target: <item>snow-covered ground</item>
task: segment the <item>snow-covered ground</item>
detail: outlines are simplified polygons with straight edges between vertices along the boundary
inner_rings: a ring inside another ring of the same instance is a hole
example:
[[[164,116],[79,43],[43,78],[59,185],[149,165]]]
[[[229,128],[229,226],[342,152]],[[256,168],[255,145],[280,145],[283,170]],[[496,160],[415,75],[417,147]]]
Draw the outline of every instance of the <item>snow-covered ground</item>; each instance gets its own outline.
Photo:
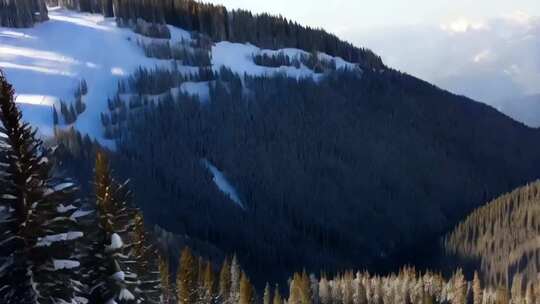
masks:
[[[25,119],[40,129],[41,134],[51,135],[53,123],[52,106],[56,104],[59,110],[59,99],[69,102],[74,101],[74,92],[81,80],[85,79],[88,85],[88,94],[85,98],[87,109],[77,119],[75,127],[84,134],[88,134],[106,144],[111,144],[102,138],[102,132],[99,114],[107,109],[107,98],[116,92],[118,80],[132,73],[139,65],[151,67],[170,63],[144,57],[143,52],[132,41],[137,35],[130,30],[118,28],[114,20],[98,15],[84,14],[56,8],[49,11],[50,20],[29,29],[12,29],[0,28],[0,67],[14,86],[17,94],[17,101],[20,105]],[[176,33],[173,37],[183,36]]]
[[[250,44],[230,43],[232,42],[223,41],[215,44],[212,49],[212,63],[216,72],[223,66],[229,67],[234,72],[240,75],[261,76],[265,75],[270,76],[276,73],[282,73],[292,78],[313,77],[317,77],[313,71],[302,65],[299,69],[294,67],[286,66],[275,68],[260,66],[256,65],[253,60],[253,55],[258,54],[261,50],[257,47]],[[304,52],[300,50],[294,50],[288,49],[287,53],[294,57]]]
[[[176,61],[147,58],[137,44],[138,40],[152,41],[152,38],[144,37],[128,29],[117,27],[113,18],[105,18],[100,15],[75,12],[58,8],[50,8],[49,13],[50,20],[28,29],[0,28],[0,67],[14,86],[17,94],[17,100],[23,112],[23,118],[39,128],[42,135],[51,136],[53,132],[53,105],[58,109],[60,100],[70,103],[74,102],[74,93],[83,78],[87,83],[89,93],[83,97],[87,109],[75,120],[74,127],[82,133],[87,134],[110,147],[114,147],[114,143],[103,138],[100,114],[107,111],[107,99],[116,93],[118,81],[134,72],[140,66],[151,68],[158,66],[192,74],[198,71],[196,67],[178,66]],[[324,75],[314,72],[302,64],[299,68],[288,66],[276,68],[259,66],[254,63],[253,55],[259,54],[276,55],[281,52],[294,60],[309,53],[298,49],[262,50],[250,44],[233,43],[224,41],[215,44],[211,49],[212,67],[216,72],[224,65],[240,75],[260,76],[280,73],[294,78],[311,77],[318,79]],[[173,94],[182,91],[189,94],[199,95],[201,102],[209,101],[209,82],[187,82],[176,88],[170,88]],[[191,36],[190,32],[168,25],[171,35],[171,43],[190,42]],[[342,59],[319,53],[320,60],[335,60],[337,68],[354,68],[357,66]],[[147,96],[151,99],[159,96]]]
[[[220,171],[220,170],[207,160],[202,160],[203,165],[212,173],[215,185],[235,203],[243,209],[245,208],[242,202],[239,197],[237,192],[233,185],[229,182],[223,172]]]
[[[108,112],[107,99],[117,93],[118,81],[130,75],[139,67],[152,68],[156,66],[173,69],[183,74],[195,74],[199,68],[190,66],[178,66],[178,61],[147,58],[137,42],[141,40],[148,42],[163,40],[144,37],[128,29],[117,27],[114,19],[92,14],[80,13],[58,8],[50,8],[48,21],[37,25],[33,28],[23,29],[0,28],[0,67],[15,88],[19,105],[23,112],[23,118],[39,129],[41,135],[50,137],[53,133],[53,106],[60,110],[60,99],[69,104],[74,102],[74,94],[82,79],[86,81],[89,93],[82,98],[87,108],[77,119],[73,126],[83,134],[87,134],[109,147],[114,148],[114,142],[105,139],[100,117],[102,112]],[[263,50],[250,44],[233,43],[225,41],[214,44],[211,50],[212,69],[218,72],[223,65],[239,75],[262,76],[270,76],[278,73],[293,78],[311,77],[317,79],[323,77],[302,64],[297,68],[293,66],[284,66],[276,68],[259,66],[254,63],[253,56],[258,54],[277,55],[281,53],[292,59],[297,59],[310,54],[299,49]],[[203,161],[203,165],[211,172],[216,186],[241,208],[244,206],[236,190],[221,171],[208,161]],[[181,92],[199,96],[202,103],[209,100],[209,82],[186,82],[179,87],[169,89],[173,96]],[[192,39],[189,32],[168,25],[171,35],[171,43],[185,43]],[[344,68],[353,69],[358,66],[340,59],[319,52],[319,60],[334,60],[338,69]],[[51,236],[40,240],[40,245],[47,246],[60,239],[71,239],[80,237],[79,233]],[[58,268],[70,268],[71,264],[65,261],[59,261]],[[89,212],[78,211],[73,214],[73,218],[84,216]],[[162,95],[146,96],[149,100],[159,100]],[[122,99],[127,102],[131,94],[123,94]],[[7,210],[0,210],[0,215],[5,214]],[[71,210],[69,206],[63,207],[67,211]]]

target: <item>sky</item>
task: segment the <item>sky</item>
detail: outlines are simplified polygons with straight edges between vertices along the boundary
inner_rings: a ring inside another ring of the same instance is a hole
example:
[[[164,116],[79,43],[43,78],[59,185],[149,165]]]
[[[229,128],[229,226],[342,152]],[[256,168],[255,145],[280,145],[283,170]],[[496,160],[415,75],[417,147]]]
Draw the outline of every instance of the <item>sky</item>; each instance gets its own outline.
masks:
[[[273,0],[269,1],[255,0],[209,0],[208,2],[224,5],[229,8],[238,8],[247,9],[256,13],[264,12],[281,15],[310,26],[321,27],[338,34],[343,30],[376,28],[382,26],[411,25],[428,23],[446,23],[460,18],[477,19],[483,19],[497,17],[518,11],[522,11],[532,15],[540,16],[540,2],[536,0],[379,0],[375,1],[359,0]]]
[[[210,0],[209,2],[224,5],[229,8],[242,8],[257,13],[265,12],[286,17],[305,25],[323,28],[358,46],[371,49],[380,56],[387,65],[426,80],[452,92],[489,104],[515,119],[535,127],[540,127],[540,0],[379,0],[375,1],[357,0],[274,0],[270,1],[252,0]]]

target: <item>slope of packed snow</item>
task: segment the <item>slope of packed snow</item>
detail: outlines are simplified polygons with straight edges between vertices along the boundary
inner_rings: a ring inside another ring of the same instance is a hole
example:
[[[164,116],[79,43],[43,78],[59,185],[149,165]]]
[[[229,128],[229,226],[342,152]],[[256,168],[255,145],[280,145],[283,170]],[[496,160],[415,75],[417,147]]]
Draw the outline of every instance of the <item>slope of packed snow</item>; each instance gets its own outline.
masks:
[[[137,43],[141,41],[148,42],[166,40],[144,37],[128,29],[117,27],[114,19],[94,14],[81,13],[53,7],[49,13],[50,20],[29,29],[0,28],[0,67],[14,86],[17,94],[17,100],[23,112],[23,118],[38,127],[42,135],[50,137],[53,133],[53,106],[60,110],[60,99],[68,104],[74,102],[74,94],[82,79],[86,81],[89,93],[82,98],[86,105],[86,110],[79,115],[73,126],[82,133],[87,134],[110,147],[114,147],[114,142],[104,139],[100,116],[101,112],[108,112],[107,99],[116,93],[119,80],[131,74],[140,66],[151,69],[156,66],[172,69],[184,74],[197,74],[198,67],[179,65],[178,61],[147,58]],[[310,53],[297,49],[264,50],[250,44],[233,43],[224,41],[215,44],[211,50],[212,69],[218,72],[223,65],[240,75],[259,76],[281,74],[296,78],[311,77],[318,80],[324,74],[317,74],[302,63],[299,68],[291,66],[284,66],[277,68],[259,66],[254,63],[253,56],[259,54],[275,55],[282,53],[295,60]],[[173,95],[182,92],[198,96],[202,102],[209,101],[209,82],[185,82],[180,87],[169,90]],[[168,26],[171,33],[170,43],[185,43],[192,40],[191,33],[176,27]],[[358,68],[355,64],[349,63],[340,58],[335,58],[320,52],[318,55],[321,60],[335,60],[337,68]],[[159,100],[159,95],[145,96],[150,100]],[[128,100],[130,96],[126,94],[123,99]],[[60,114],[60,123],[64,121]],[[60,125],[65,128],[70,126]]]
[[[277,68],[266,67],[256,65],[253,60],[253,55],[259,53],[260,49],[257,47],[250,44],[231,43],[231,42],[224,41],[215,44],[212,48],[212,64],[217,72],[223,66],[229,67],[232,71],[241,75],[247,74],[251,76],[269,76],[278,73],[283,73],[289,77],[294,78],[311,77],[315,76],[313,71],[304,66],[299,69],[294,67],[284,66]]]
[[[107,109],[107,98],[116,92],[118,79],[127,76],[139,66],[169,65],[171,63],[147,58],[133,41],[138,35],[127,29],[118,28],[114,20],[98,15],[79,13],[55,8],[50,10],[50,20],[29,29],[12,29],[0,28],[0,67],[14,86],[17,94],[17,101],[20,105],[25,119],[40,128],[40,133],[51,136],[53,123],[52,106],[56,105],[59,110],[59,99],[69,102],[74,101],[74,92],[80,80],[85,79],[88,84],[88,94],[84,99],[88,108],[78,118],[74,126],[84,134],[88,134],[106,144],[111,144],[102,138],[102,132],[99,114]],[[177,30],[172,32],[174,39],[181,39],[186,37],[185,31]]]
[[[289,48],[274,50],[261,49],[253,45],[249,44],[233,43],[225,41],[214,44],[212,48],[212,64],[216,72],[223,66],[229,67],[232,71],[241,75],[260,76],[271,76],[277,73],[284,74],[292,78],[302,78],[311,77],[315,79],[322,77],[322,74],[317,74],[303,64],[298,68],[291,66],[283,66],[276,68],[256,65],[252,56],[259,54],[265,54],[269,56],[275,56],[281,53],[287,56],[291,59],[299,59],[303,56],[308,56],[311,54],[299,49]],[[338,57],[334,57],[320,52],[317,54],[319,59],[328,61],[335,60],[337,69],[357,69],[358,65],[346,61]]]

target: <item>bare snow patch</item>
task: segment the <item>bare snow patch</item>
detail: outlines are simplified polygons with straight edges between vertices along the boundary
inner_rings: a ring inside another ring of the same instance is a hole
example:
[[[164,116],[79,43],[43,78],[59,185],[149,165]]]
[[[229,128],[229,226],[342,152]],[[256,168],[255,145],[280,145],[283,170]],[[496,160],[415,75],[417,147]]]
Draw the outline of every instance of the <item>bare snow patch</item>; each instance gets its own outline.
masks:
[[[285,66],[277,68],[258,66],[253,60],[253,55],[260,52],[259,48],[250,44],[230,43],[232,42],[223,41],[215,44],[212,48],[212,63],[214,71],[219,71],[222,67],[226,67],[230,69],[234,72],[242,76],[244,75],[257,76],[272,76],[278,73],[283,73],[289,77],[299,79],[299,78],[318,77],[313,71],[302,65],[300,68]]]
[[[135,298],[135,297],[128,289],[124,288],[119,292],[118,299],[121,300],[134,300]]]
[[[180,90],[184,93],[190,95],[198,96],[200,101],[202,102],[206,102],[210,100],[209,82],[185,82],[180,86]]]
[[[218,169],[206,159],[203,159],[202,162],[205,167],[213,174],[213,180],[217,187],[232,200],[236,204],[243,209],[246,209],[239,197],[236,190],[232,185],[226,178],[223,172]]]
[[[54,259],[53,262],[54,268],[55,270],[70,269],[76,268],[80,266],[80,262],[72,260],[60,260]]]
[[[75,210],[78,208],[73,205],[63,206],[65,205],[61,204],[57,207],[57,212],[61,213],[65,213],[71,211],[71,210]]]
[[[83,232],[77,232],[70,232],[53,235],[49,235],[42,238],[38,238],[38,242],[36,243],[36,247],[47,247],[52,245],[53,243],[63,241],[68,241],[77,239],[83,237]]]
[[[116,233],[113,233],[111,237],[111,245],[109,245],[107,246],[107,250],[112,251],[118,250],[122,248],[124,244],[120,236]]]

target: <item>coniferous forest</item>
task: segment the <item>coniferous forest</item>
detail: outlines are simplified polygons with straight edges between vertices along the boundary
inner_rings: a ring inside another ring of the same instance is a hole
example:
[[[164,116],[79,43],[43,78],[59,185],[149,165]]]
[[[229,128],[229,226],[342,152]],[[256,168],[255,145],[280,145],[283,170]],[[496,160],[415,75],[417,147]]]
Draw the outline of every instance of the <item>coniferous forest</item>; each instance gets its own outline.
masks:
[[[94,169],[93,196],[83,196],[75,182],[59,175],[48,159],[49,151],[35,135],[35,130],[21,120],[21,115],[14,101],[14,93],[10,84],[0,75],[1,166],[2,172],[0,181],[3,191],[0,201],[0,209],[2,232],[0,242],[0,299],[5,303],[207,303],[274,304],[289,303],[310,304],[348,303],[352,304],[429,303],[535,303],[540,297],[540,290],[531,280],[526,285],[519,274],[514,278],[511,290],[501,284],[495,288],[484,288],[478,273],[468,282],[460,268],[447,278],[437,273],[427,272],[421,273],[412,268],[404,268],[398,273],[382,277],[363,272],[345,271],[332,276],[321,273],[320,277],[304,272],[294,273],[285,286],[267,284],[260,294],[241,267],[236,256],[231,259],[226,257],[219,266],[196,255],[187,247],[180,253],[176,274],[172,275],[169,258],[161,254],[146,229],[142,213],[131,204],[132,196],[127,183],[120,183],[113,177],[106,154],[97,151]],[[518,210],[537,198],[537,185],[530,185],[498,200],[474,213],[468,221],[472,221],[490,210],[499,210],[502,205]],[[462,224],[449,239],[455,240],[468,224]]]
[[[116,18],[117,25],[140,35],[134,43],[145,57],[174,62],[170,67],[139,68],[119,81],[117,90],[106,102],[106,110],[99,113],[104,137],[114,148],[106,148],[97,140],[74,129],[78,118],[87,111],[86,99],[91,89],[85,79],[78,79],[72,102],[61,100],[53,107],[54,138],[42,139],[35,128],[23,121],[9,78],[0,73],[0,303],[134,304],[138,303],[191,304],[540,304],[538,225],[539,182],[526,184],[540,177],[540,130],[526,127],[486,105],[446,91],[410,75],[389,68],[369,49],[359,48],[323,30],[306,27],[285,18],[226,8],[190,0],[0,0],[0,27],[28,27],[47,20],[47,4]],[[269,50],[295,48],[304,51],[294,58],[284,52],[252,54],[250,58],[257,67],[309,69],[315,77],[290,77],[285,73],[257,76],[237,73],[224,66],[216,70],[212,63],[212,45],[221,41],[247,43]],[[169,24],[186,30],[191,38],[172,43]],[[181,86],[204,83],[208,96],[187,93]],[[218,185],[218,171],[237,193],[227,193]],[[337,59],[343,59],[352,64],[339,68]]]

